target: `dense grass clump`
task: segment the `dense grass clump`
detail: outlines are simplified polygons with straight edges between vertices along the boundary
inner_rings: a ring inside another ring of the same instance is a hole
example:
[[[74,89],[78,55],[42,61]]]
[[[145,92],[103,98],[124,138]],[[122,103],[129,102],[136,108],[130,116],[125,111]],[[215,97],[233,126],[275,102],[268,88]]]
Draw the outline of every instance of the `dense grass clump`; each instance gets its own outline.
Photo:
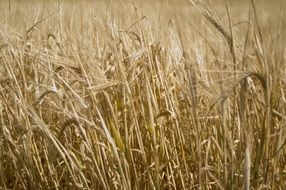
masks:
[[[0,189],[248,189],[282,189],[286,187],[286,82],[285,17],[283,0],[275,0],[270,4],[263,1],[225,1],[221,2],[185,1],[67,1],[42,0],[38,1],[3,1],[0,6],[0,173]]]

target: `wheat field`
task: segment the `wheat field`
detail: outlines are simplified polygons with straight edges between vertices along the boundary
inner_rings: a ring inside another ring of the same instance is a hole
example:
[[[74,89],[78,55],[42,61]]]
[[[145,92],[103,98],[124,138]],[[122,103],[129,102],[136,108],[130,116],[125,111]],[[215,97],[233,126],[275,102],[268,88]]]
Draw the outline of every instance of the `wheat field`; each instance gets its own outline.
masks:
[[[111,189],[137,190],[146,189],[246,189],[259,189],[284,190],[286,185],[286,20],[284,0],[240,0],[198,1],[170,0],[24,0],[2,0],[0,7],[0,189],[59,189]]]

